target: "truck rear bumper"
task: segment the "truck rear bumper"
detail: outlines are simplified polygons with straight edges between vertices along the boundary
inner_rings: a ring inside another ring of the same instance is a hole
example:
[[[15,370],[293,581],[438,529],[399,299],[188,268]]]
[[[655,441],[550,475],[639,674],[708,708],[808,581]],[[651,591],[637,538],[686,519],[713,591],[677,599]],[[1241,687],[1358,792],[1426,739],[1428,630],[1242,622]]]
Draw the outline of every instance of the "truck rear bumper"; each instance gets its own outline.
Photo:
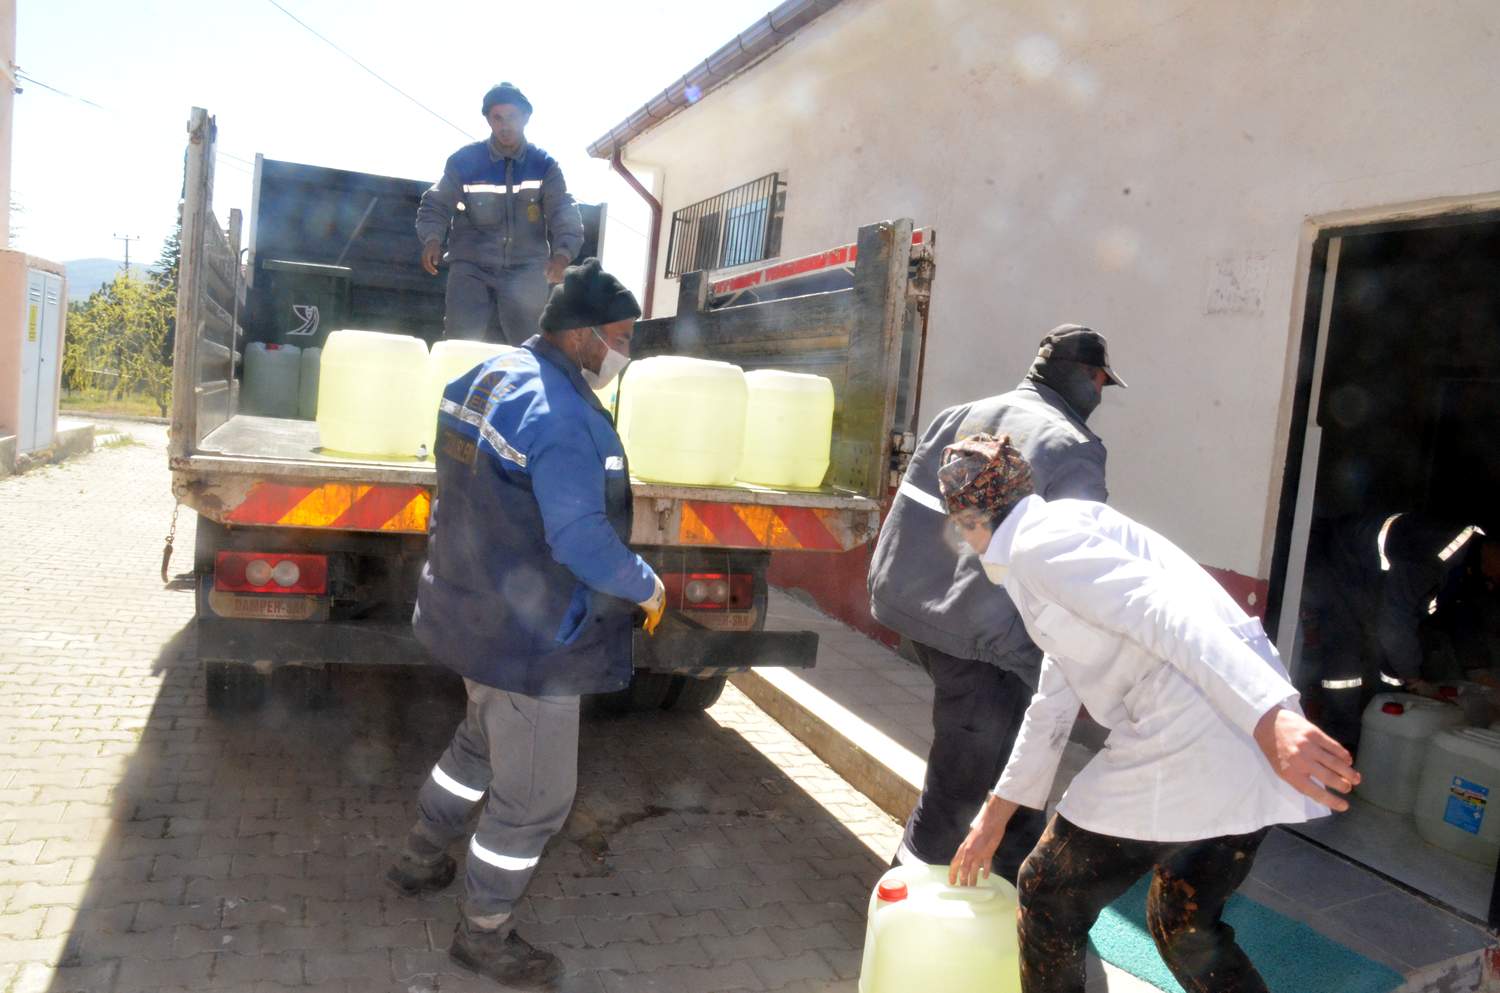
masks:
[[[409,622],[327,621],[310,623],[200,617],[197,622],[198,656],[205,661],[224,661],[317,664],[375,664],[424,665],[431,661],[426,651],[414,637]]]
[[[197,622],[198,656],[205,661],[373,665],[426,665],[432,660],[413,635],[409,623],[360,621],[308,623],[200,617]],[[815,664],[819,636],[814,632],[726,632],[676,626],[659,631],[654,639],[637,630],[633,642],[633,664],[636,669],[700,676],[708,676],[763,666],[810,668]]]
[[[633,645],[633,664],[636,669],[705,677],[757,667],[773,666],[793,668],[810,668],[815,665],[818,643],[818,633],[808,631],[794,632],[737,632],[715,631],[664,624],[654,638],[636,630]]]

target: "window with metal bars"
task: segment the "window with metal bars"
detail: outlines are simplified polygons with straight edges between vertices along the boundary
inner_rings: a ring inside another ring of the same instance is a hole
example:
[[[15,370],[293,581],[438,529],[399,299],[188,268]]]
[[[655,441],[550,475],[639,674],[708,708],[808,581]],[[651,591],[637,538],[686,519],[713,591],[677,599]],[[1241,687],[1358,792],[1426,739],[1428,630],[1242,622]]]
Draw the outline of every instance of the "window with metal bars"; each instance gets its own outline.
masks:
[[[673,213],[665,276],[673,278],[688,272],[727,268],[771,258],[779,254],[785,186],[775,172],[713,197],[677,210]]]

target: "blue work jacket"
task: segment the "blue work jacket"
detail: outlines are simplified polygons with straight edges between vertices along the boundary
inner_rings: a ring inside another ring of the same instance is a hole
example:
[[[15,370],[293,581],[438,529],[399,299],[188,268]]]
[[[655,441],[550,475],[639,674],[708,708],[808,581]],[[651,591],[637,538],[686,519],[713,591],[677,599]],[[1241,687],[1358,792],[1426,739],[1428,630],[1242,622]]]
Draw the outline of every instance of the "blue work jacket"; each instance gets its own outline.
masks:
[[[538,335],[517,349],[488,360],[447,385],[442,402],[436,447],[437,495],[430,518],[428,559],[419,578],[414,634],[438,661],[466,677],[503,690],[537,696],[606,692],[625,687],[631,676],[631,631],[637,603],[648,600],[654,591],[654,572],[626,543],[631,529],[631,490],[624,450],[609,416],[568,358]]]

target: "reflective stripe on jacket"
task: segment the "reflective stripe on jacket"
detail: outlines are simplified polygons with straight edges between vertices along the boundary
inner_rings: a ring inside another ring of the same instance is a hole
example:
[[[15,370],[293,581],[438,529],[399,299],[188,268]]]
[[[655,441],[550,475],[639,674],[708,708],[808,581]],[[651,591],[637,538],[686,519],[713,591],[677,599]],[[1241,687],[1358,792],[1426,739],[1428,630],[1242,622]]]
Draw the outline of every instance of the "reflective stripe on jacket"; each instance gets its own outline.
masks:
[[[417,235],[423,243],[447,237],[449,260],[468,262],[490,268],[540,262],[557,253],[573,258],[583,245],[582,219],[557,163],[544,150],[528,143],[519,158],[496,158],[488,142],[477,142],[461,149],[448,158],[442,178],[422,196],[416,219]]]
[[[652,569],[627,546],[631,525],[631,490],[624,450],[608,416],[571,361],[541,337],[534,337],[519,349],[491,359],[450,383],[444,393],[436,448],[437,496],[431,516],[428,558],[420,576],[414,634],[440,662],[478,683],[529,695],[567,695],[622,689],[631,675],[631,628],[635,605],[653,595]]]
[[[943,448],[962,437],[977,433],[1006,434],[1031,464],[1036,492],[1048,498],[1068,497],[1106,501],[1104,444],[1050,387],[1027,380],[1011,392],[947,409],[936,416],[916,449],[877,541],[868,576],[872,615],[881,623],[907,637],[957,658],[983,661],[1010,670],[1035,687],[1040,659],[1006,594],[987,580],[974,555],[957,552],[939,494],[937,474]]]

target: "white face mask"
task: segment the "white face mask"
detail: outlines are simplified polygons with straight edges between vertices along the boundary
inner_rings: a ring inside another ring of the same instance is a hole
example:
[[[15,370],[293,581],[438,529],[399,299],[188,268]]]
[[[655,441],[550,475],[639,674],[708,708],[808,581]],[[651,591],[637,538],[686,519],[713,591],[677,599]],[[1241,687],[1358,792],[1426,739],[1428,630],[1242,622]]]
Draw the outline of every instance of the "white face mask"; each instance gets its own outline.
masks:
[[[987,577],[992,584],[1003,586],[1008,575],[1009,570],[1008,566],[987,561],[981,558],[980,562]]]
[[[606,347],[606,352],[601,364],[600,370],[596,373],[586,368],[580,370],[585,381],[591,389],[597,391],[604,388],[614,381],[629,363],[631,359],[611,348],[596,327],[590,329],[594,334]]]

